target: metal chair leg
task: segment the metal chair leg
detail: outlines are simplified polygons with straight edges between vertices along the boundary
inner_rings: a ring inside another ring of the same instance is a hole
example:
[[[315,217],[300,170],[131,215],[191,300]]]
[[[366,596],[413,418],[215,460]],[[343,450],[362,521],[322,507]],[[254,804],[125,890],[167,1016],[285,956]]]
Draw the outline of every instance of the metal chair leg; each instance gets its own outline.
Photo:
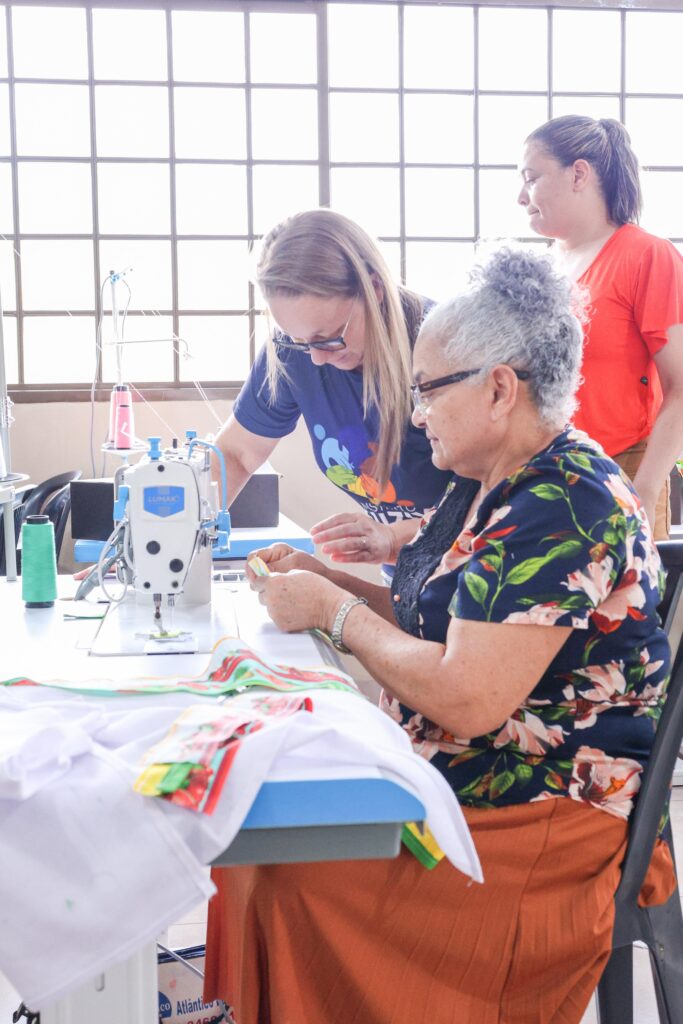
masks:
[[[597,1012],[599,1024],[634,1024],[633,1009],[633,947],[629,945],[613,950],[597,989]]]

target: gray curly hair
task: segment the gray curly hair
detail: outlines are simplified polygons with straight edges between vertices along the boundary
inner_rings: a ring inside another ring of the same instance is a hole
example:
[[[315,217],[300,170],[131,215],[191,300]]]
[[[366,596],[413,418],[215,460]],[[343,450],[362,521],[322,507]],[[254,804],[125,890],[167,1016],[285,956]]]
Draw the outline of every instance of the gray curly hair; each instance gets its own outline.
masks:
[[[570,420],[576,408],[575,394],[580,381],[583,335],[581,325],[584,317],[582,297],[567,279],[558,274],[548,256],[504,248],[496,252],[487,264],[474,268],[470,275],[471,289],[436,306],[426,318],[420,332],[420,337],[435,337],[442,340],[447,357],[461,369],[478,368],[484,372],[501,363],[530,373],[530,392],[541,419],[550,426],[564,427]]]

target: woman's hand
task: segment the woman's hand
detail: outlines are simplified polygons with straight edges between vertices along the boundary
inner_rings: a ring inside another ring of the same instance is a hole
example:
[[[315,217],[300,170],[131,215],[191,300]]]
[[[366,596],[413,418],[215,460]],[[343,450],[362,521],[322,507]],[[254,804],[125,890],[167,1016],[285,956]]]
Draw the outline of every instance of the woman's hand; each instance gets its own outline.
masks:
[[[342,513],[330,517],[311,527],[311,535],[315,544],[321,547],[322,552],[335,562],[378,563],[395,561],[400,546],[391,526],[379,523],[364,514]]]
[[[259,593],[259,600],[266,608],[271,619],[280,630],[286,632],[295,632],[316,628],[329,632],[340,606],[349,594],[322,576],[308,571],[291,571],[287,573],[265,577],[252,574],[250,578],[250,586]]]
[[[317,575],[326,576],[326,566],[314,556],[296,549],[285,543],[277,543],[268,547],[251,552],[249,557],[258,556],[264,562],[271,573],[287,573],[293,570],[306,570]],[[250,584],[257,578],[247,561],[246,575]]]

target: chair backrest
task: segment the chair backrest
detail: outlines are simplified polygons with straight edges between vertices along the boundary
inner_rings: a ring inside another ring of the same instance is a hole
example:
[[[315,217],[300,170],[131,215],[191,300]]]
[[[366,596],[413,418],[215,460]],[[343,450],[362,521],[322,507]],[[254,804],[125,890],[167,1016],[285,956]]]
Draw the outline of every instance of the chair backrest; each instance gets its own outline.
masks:
[[[64,487],[57,491],[46,503],[43,508],[43,513],[48,516],[54,525],[55,546],[57,562],[59,559],[62,543],[71,507],[71,499],[70,484],[67,483]]]
[[[27,495],[22,506],[23,515],[22,521],[28,516],[42,513],[47,502],[55,493],[61,490],[73,480],[79,479],[82,475],[81,470],[63,473],[47,479],[33,488]]]
[[[648,869],[671,784],[671,780],[683,737],[683,649],[681,643],[683,632],[683,540],[662,542],[657,545],[667,574],[665,595],[660,605],[660,615],[670,643],[672,654],[672,674],[668,687],[666,700],[630,827],[628,846],[617,896],[618,900],[636,900]]]
[[[681,644],[683,637],[683,539],[659,542],[657,546],[664,566],[667,572],[666,586],[664,596],[660,604],[659,609],[663,625],[668,637],[672,653],[672,670],[683,655],[683,648]]]
[[[23,500],[14,510],[15,524],[15,536],[18,543],[22,524],[27,516],[44,513],[49,516],[54,525],[56,554],[59,555],[70,508],[69,482],[80,478],[83,473],[79,470],[59,474],[50,478],[35,486],[24,491]],[[0,575],[6,575],[4,538],[0,548]],[[17,568],[20,569],[21,559],[21,552],[17,551]]]

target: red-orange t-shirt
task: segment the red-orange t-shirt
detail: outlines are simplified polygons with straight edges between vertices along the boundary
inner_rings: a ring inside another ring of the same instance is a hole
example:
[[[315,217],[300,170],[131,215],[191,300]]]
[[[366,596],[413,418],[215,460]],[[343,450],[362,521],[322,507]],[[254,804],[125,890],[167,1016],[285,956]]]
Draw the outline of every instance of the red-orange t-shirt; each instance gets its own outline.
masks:
[[[649,435],[662,401],[662,390],[653,357],[667,342],[667,329],[683,322],[683,257],[669,241],[655,237],[634,224],[622,226],[610,237],[578,282],[590,293],[589,322],[586,327],[582,371],[584,381],[578,391],[579,408],[575,417],[576,426],[597,440],[609,455],[618,454]]]

